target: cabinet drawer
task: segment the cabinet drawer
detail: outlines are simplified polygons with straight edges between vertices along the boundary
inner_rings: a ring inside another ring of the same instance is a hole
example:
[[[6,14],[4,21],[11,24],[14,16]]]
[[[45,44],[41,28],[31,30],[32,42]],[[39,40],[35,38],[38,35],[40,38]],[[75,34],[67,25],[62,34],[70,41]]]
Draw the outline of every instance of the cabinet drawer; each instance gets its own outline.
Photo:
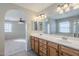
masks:
[[[46,45],[42,45],[43,48],[46,49],[47,49],[47,46]]]
[[[58,48],[58,44],[50,42],[48,42],[48,46],[52,47],[57,49]]]
[[[42,56],[47,56],[47,55],[43,53]]]
[[[38,41],[44,44],[46,44],[47,41],[45,40],[41,39]]]
[[[38,39],[39,38],[35,37],[35,41],[38,41]]]
[[[47,53],[46,49],[42,49],[44,48],[40,49],[41,52],[45,54],[47,54]]]
[[[66,53],[61,53],[60,57],[61,56],[72,56]]]
[[[47,50],[46,49],[42,49],[42,52],[45,54],[47,54]]]
[[[31,39],[35,39],[35,37],[31,36]]]
[[[47,49],[43,48],[44,47],[40,47],[39,52],[41,51],[42,52],[45,54],[47,53]]]
[[[39,46],[43,46],[44,44],[40,42],[39,45]]]
[[[43,47],[39,47],[39,50],[42,51]]]
[[[46,49],[47,48],[46,44],[44,44],[40,43],[39,46]]]
[[[44,54],[41,52],[39,52],[39,55],[42,56]]]
[[[74,50],[74,49],[63,46],[61,46],[61,51],[62,51],[71,55],[79,55],[79,51],[78,50]]]

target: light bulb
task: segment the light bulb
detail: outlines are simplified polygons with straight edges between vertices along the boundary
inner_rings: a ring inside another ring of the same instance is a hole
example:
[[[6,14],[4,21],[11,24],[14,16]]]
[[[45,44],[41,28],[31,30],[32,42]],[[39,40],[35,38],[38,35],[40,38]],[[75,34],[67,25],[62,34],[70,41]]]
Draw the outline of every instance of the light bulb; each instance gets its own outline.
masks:
[[[57,12],[58,12],[62,9],[60,7],[57,7]]]
[[[59,14],[62,14],[63,12],[63,10],[60,10]]]
[[[68,8],[65,9],[65,12],[71,11],[70,10],[69,6]]]
[[[79,4],[74,4],[73,9],[78,9],[79,8]]]
[[[63,9],[65,9],[69,7],[68,4],[64,4]]]

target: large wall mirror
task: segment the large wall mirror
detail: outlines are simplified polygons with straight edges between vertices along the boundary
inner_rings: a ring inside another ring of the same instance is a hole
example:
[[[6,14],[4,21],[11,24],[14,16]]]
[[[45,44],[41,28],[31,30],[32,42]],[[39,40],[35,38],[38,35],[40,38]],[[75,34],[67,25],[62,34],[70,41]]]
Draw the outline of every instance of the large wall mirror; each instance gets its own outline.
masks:
[[[79,33],[79,20],[75,20],[77,21],[74,21],[74,27],[75,25],[74,30],[75,33]]]
[[[79,37],[79,20],[74,20],[74,29],[73,27],[74,31],[73,30],[74,33],[74,37]]]
[[[49,34],[56,34],[60,35],[71,36],[71,37],[75,35],[73,34],[77,34],[78,37],[79,33],[79,18],[78,20],[79,17],[74,17],[76,16],[67,18],[59,19],[49,19],[44,21],[44,26],[43,24],[44,30],[43,28],[44,32],[44,33]]]
[[[33,31],[42,31],[43,29],[43,22],[39,22],[35,21],[33,23]]]
[[[76,16],[67,18],[59,19],[55,19],[49,18],[45,19],[41,22],[38,22],[34,21],[33,24],[33,30],[36,31],[41,31],[46,34],[54,34],[63,35],[70,36],[74,36],[74,34],[78,34],[77,36],[79,36],[79,18],[78,16],[74,17]]]
[[[79,21],[78,17],[72,17],[63,19],[58,19],[54,22],[56,22],[56,34],[61,34],[69,36],[74,36],[74,34],[78,36],[75,37],[78,37],[79,33]]]

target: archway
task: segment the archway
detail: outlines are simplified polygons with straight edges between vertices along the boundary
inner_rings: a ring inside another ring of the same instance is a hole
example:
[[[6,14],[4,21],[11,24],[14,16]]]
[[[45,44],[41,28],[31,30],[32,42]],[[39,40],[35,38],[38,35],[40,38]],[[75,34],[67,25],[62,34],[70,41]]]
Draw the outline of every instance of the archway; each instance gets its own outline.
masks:
[[[7,11],[5,15],[5,55],[11,55],[23,50],[26,50],[27,46],[27,41],[26,38],[27,40],[26,34],[27,36],[27,32],[26,29],[27,31],[26,26],[27,28],[26,21],[26,17],[23,11],[19,10],[12,9],[12,10]],[[23,22],[21,25],[20,22],[20,18],[21,18]]]

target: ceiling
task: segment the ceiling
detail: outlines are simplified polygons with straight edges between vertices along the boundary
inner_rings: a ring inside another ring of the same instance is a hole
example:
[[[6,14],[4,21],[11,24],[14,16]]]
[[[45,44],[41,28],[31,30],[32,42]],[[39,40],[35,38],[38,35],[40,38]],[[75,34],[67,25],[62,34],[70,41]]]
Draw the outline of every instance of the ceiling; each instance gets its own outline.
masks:
[[[27,9],[31,10],[35,12],[39,12],[52,5],[52,3],[18,3],[16,4]]]
[[[21,17],[23,21],[25,18],[25,16],[21,11],[17,10],[11,10],[7,12],[5,16],[5,20],[14,21],[19,21],[20,19]]]
[[[43,10],[53,4],[49,3],[16,3],[16,5],[23,7],[27,9],[35,12],[39,12]],[[23,13],[24,12],[22,12],[18,10],[13,10],[15,9],[11,10],[6,13],[5,20],[14,21],[19,21],[20,18],[23,18],[24,21],[25,17]]]

